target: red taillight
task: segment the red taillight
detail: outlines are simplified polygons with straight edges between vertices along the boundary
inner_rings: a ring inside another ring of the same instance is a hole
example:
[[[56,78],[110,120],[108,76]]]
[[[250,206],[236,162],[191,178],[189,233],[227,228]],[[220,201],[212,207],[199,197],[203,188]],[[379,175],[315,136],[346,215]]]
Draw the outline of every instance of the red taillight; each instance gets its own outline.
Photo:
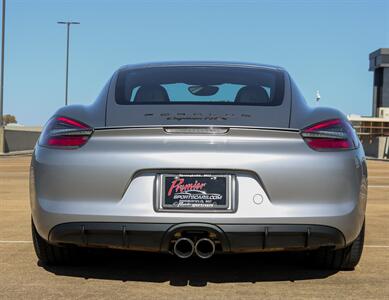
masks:
[[[93,132],[93,129],[87,125],[78,121],[65,117],[55,117],[49,121],[41,135],[39,142],[40,145],[50,147],[60,148],[67,149],[71,149],[78,148],[82,146],[86,143]]]
[[[358,145],[358,141],[355,133],[353,129],[349,123],[341,119],[332,119],[315,124],[305,129],[301,133],[306,143],[313,149],[319,151],[344,150],[355,149]]]

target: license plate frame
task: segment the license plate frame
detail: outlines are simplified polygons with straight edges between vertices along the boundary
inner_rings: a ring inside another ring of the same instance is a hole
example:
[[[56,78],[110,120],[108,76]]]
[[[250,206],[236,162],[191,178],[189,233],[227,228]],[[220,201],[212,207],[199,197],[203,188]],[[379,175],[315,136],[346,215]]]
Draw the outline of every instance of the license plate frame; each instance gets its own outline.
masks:
[[[194,172],[192,173],[166,173],[158,174],[156,182],[157,192],[157,211],[170,211],[193,212],[230,212],[234,210],[233,200],[235,180],[233,175],[221,173],[200,173]],[[170,188],[172,183],[172,179],[177,179],[176,183],[180,183],[184,185],[191,184],[194,188],[189,192],[185,188],[183,192],[179,187],[176,193],[177,184],[173,187],[173,195],[178,195],[178,199],[166,198],[168,191]],[[221,188],[224,190],[223,201],[217,198]],[[220,187],[220,181],[224,183],[225,187]],[[212,186],[213,179],[215,181],[215,185],[213,188]],[[198,196],[188,196],[188,192],[191,195],[200,195]],[[178,181],[184,178],[184,182]],[[205,182],[205,186],[200,186]],[[171,203],[175,200],[177,203]],[[193,198],[201,198],[199,199],[191,199]],[[214,193],[215,190],[219,192]],[[189,197],[189,199],[184,197]]]

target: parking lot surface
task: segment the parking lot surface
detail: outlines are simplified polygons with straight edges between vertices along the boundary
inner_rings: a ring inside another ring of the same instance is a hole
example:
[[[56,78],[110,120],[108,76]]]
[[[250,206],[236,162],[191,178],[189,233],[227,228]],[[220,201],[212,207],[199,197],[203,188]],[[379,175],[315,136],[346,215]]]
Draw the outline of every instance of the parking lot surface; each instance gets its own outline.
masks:
[[[209,260],[190,259],[182,260],[166,255],[135,254],[117,251],[101,251],[84,266],[74,267],[48,267],[40,265],[35,255],[31,241],[28,181],[30,156],[9,156],[0,158],[0,299],[60,299],[71,298],[94,299],[98,298],[121,299],[232,299],[236,298],[249,299],[267,299],[336,298],[389,299],[389,162],[375,161],[368,161],[369,177],[369,191],[367,212],[365,249],[360,263],[354,271],[337,272],[326,270],[316,270],[304,265],[304,256],[297,254],[281,254],[229,255],[217,256]]]

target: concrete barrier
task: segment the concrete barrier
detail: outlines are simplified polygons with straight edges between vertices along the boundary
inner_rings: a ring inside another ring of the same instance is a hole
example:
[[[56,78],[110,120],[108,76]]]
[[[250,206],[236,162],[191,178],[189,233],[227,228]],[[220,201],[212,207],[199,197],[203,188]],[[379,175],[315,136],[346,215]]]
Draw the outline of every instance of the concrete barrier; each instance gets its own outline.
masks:
[[[38,139],[42,129],[41,127],[36,127],[14,126],[10,125],[0,129],[0,153],[6,153],[18,151],[32,150],[34,147]]]
[[[389,137],[388,137],[381,136],[372,138],[368,137],[362,137],[361,140],[363,146],[365,151],[366,156],[373,157],[381,159],[389,159]]]

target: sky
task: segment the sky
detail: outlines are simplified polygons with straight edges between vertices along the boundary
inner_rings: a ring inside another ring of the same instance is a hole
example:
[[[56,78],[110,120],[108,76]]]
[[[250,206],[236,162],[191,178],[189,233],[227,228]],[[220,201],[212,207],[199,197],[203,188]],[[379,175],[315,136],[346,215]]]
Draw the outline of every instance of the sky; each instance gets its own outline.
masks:
[[[88,104],[93,102],[103,86],[116,69],[125,64],[155,61],[188,60],[215,60],[252,62],[278,65],[287,69],[298,85],[309,104],[335,107],[347,114],[371,115],[373,73],[368,71],[368,54],[378,48],[389,47],[389,0],[251,0],[168,0],[164,1],[134,0],[7,0],[6,21],[4,102],[4,113],[15,115],[19,123],[26,125],[42,125],[64,102],[66,39],[66,27],[55,22],[70,20],[82,23],[71,28],[69,76],[69,104]],[[320,91],[321,99],[319,104],[315,103],[316,90]]]

